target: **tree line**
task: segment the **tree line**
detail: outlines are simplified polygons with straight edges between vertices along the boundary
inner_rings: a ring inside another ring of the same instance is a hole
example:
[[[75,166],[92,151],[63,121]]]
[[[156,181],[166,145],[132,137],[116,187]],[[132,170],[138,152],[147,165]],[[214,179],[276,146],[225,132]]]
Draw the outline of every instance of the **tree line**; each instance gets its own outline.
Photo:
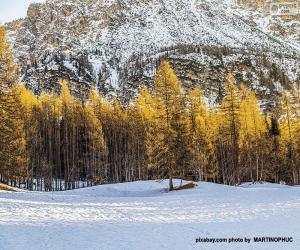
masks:
[[[231,185],[236,185],[242,182],[257,181],[286,182],[290,184],[299,184],[300,174],[299,160],[300,156],[300,144],[298,140],[300,131],[300,90],[297,86],[282,97],[280,115],[262,114],[255,93],[243,85],[235,81],[233,74],[229,73],[225,84],[225,94],[221,103],[208,106],[208,101],[199,86],[189,91],[182,88],[179,80],[167,61],[162,61],[157,70],[153,90],[142,86],[137,97],[124,107],[118,99],[108,100],[102,97],[94,87],[86,100],[81,100],[71,95],[67,82],[62,80],[59,84],[61,90],[59,95],[54,92],[35,95],[17,82],[17,75],[13,62],[12,54],[6,41],[4,28],[0,28],[0,181],[8,184],[33,190],[46,191],[72,189],[100,184],[164,178],[169,178],[169,190],[173,189],[173,178],[182,178],[209,181]]]

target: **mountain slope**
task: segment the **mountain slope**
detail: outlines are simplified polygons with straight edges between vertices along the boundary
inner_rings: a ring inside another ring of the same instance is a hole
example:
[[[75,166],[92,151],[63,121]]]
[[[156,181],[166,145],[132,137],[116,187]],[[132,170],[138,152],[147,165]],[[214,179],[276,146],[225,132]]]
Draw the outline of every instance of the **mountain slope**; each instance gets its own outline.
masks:
[[[228,70],[233,70],[238,79],[255,88],[260,96],[267,99],[277,95],[283,88],[289,88],[291,82],[297,79],[299,72],[299,51],[281,40],[274,38],[243,21],[238,9],[230,1],[212,0],[150,0],[146,1],[132,0],[84,0],[68,1],[49,0],[44,4],[32,4],[28,11],[28,17],[10,26],[10,38],[13,44],[16,57],[23,70],[23,80],[37,92],[47,89],[59,89],[57,78],[65,78],[78,83],[73,85],[73,91],[79,94],[85,93],[90,85],[95,84],[105,95],[117,95],[126,100],[135,94],[141,84],[151,85],[157,64],[161,58],[169,58],[185,87],[191,87],[197,84],[201,84],[207,95],[216,98],[220,97],[224,80]]]
[[[291,43],[299,49],[300,47],[300,0],[288,1],[282,1],[281,0],[282,4],[276,0],[270,1],[262,0],[264,1],[248,1],[240,3],[239,7],[244,8],[247,12],[251,11],[251,15],[247,18],[250,24],[255,25],[265,32],[273,35],[277,37],[280,37],[290,43]]]

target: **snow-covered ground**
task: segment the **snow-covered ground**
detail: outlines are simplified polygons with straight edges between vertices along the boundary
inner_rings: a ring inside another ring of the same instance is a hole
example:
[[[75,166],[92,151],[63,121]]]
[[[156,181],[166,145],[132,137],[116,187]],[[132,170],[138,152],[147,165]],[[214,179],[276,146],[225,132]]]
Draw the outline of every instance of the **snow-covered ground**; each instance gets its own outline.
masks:
[[[106,185],[85,189],[55,193],[19,192],[15,193],[0,191],[0,250],[21,249],[101,249],[105,250],[116,249],[120,250],[151,249],[257,249],[300,249],[300,187],[293,187],[271,184],[245,184],[239,187],[231,187],[207,183],[199,183],[195,189],[166,193],[167,182],[146,181],[131,183]],[[251,238],[252,243],[196,243],[196,238]],[[253,243],[253,237],[293,237],[293,243]]]

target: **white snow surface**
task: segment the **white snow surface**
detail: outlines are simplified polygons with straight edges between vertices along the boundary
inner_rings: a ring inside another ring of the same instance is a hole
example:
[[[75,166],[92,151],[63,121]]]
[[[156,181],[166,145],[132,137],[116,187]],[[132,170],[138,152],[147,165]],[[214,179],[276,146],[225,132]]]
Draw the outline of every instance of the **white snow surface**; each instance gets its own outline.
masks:
[[[238,187],[233,187],[201,182],[195,189],[170,192],[166,191],[168,181],[146,181],[142,182],[106,185],[71,191],[47,193],[21,191],[16,193],[0,191],[0,250],[23,249],[99,249],[107,250],[114,249],[126,250],[145,249],[255,249],[299,249],[300,243],[300,187],[291,187],[283,185],[269,184],[244,184]],[[196,238],[265,237],[293,237],[293,243],[195,243]],[[179,185],[179,179],[175,183]]]

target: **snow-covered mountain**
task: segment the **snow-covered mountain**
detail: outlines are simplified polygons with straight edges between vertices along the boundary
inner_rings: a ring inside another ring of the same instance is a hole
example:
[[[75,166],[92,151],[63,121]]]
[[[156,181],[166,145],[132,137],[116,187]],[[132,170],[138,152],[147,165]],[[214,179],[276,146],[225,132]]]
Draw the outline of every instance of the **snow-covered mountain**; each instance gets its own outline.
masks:
[[[264,0],[260,1],[245,1],[248,3],[240,3],[238,6],[246,10],[246,12],[240,11],[251,25],[255,25],[264,32],[268,33],[274,36],[279,37],[299,49],[300,47],[300,0],[282,1],[271,0],[267,1]],[[249,15],[249,10],[251,11],[251,15]]]
[[[144,84],[151,86],[157,65],[162,58],[168,58],[186,88],[199,84],[203,87],[207,96],[217,98],[221,96],[226,75],[229,70],[233,71],[238,81],[246,83],[256,90],[260,97],[270,102],[285,88],[289,88],[292,83],[300,80],[299,73],[300,49],[280,37],[276,37],[249,22],[251,15],[249,11],[242,10],[236,6],[233,0],[72,0],[48,0],[43,4],[33,4],[29,7],[27,18],[8,24],[10,36],[18,63],[22,66],[23,82],[38,92],[50,89],[58,89],[57,78],[66,78],[73,82],[73,91],[81,94],[86,92],[90,85],[95,84],[105,95],[117,95],[126,100],[135,95],[139,87]]]

